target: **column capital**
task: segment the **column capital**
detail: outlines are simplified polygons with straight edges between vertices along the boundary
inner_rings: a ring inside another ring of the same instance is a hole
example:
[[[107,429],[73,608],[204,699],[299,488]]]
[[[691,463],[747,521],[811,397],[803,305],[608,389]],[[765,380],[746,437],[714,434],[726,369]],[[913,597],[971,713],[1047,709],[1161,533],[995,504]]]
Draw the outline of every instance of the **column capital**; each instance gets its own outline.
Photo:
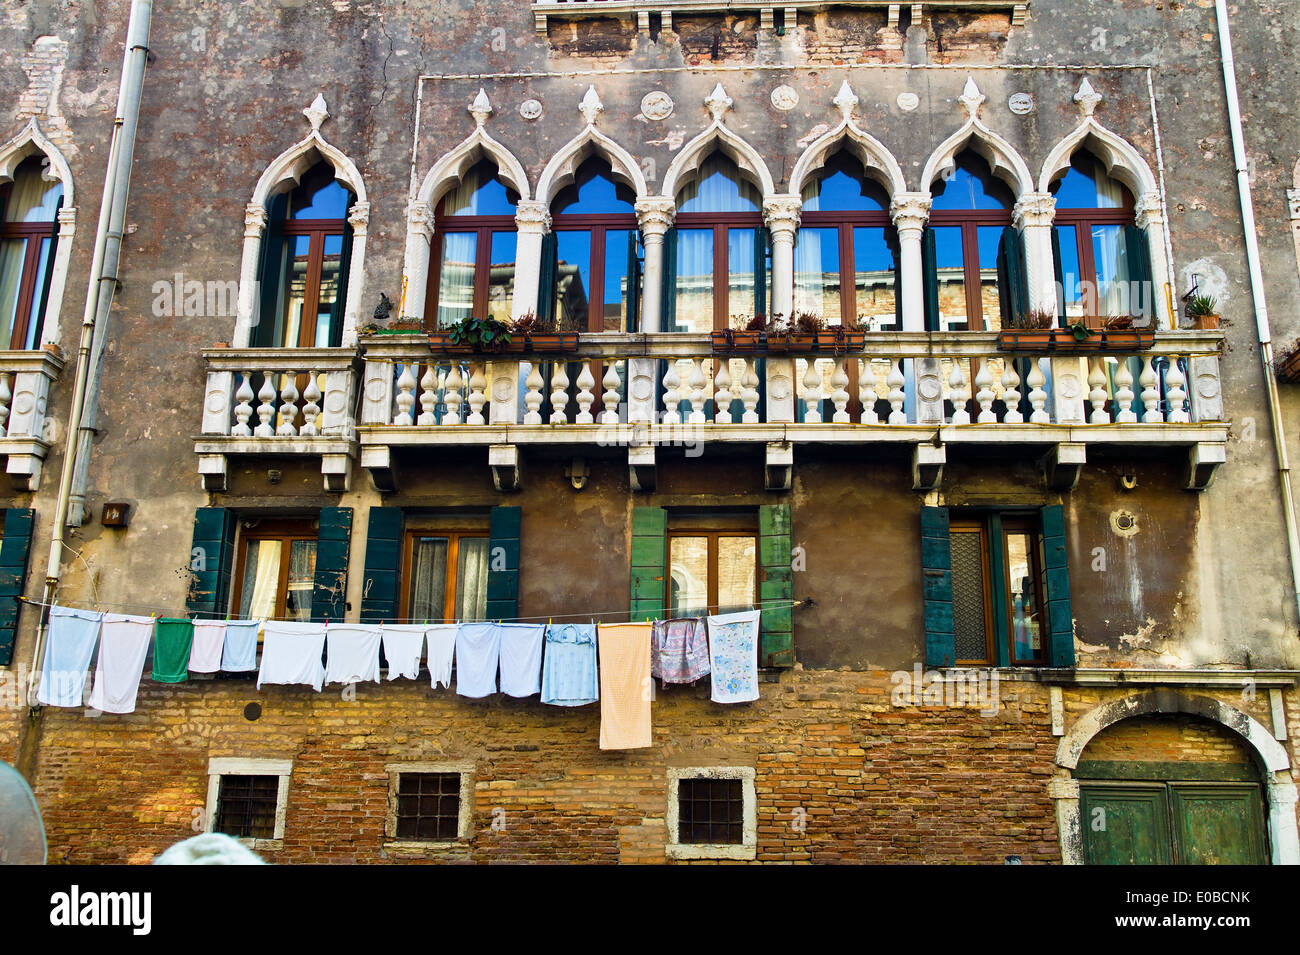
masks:
[[[1026,193],[1017,200],[1013,209],[1013,225],[1018,229],[1035,226],[1050,226],[1053,220],[1055,209],[1055,197],[1048,193]]]
[[[1159,193],[1154,191],[1144,193],[1137,197],[1135,204],[1135,223],[1139,229],[1145,229],[1152,225],[1159,226],[1164,220],[1163,205]]]
[[[890,205],[890,215],[892,221],[901,234],[905,232],[914,232],[918,236],[928,220],[932,201],[930,193],[899,192],[892,198]]]
[[[669,197],[659,196],[648,196],[636,200],[635,209],[641,231],[647,236],[654,235],[661,236],[674,225],[676,210],[675,201]]]
[[[245,237],[252,238],[260,238],[266,230],[268,219],[267,211],[262,205],[255,203],[250,203],[246,206],[245,215]]]
[[[415,199],[409,204],[407,213],[408,233],[418,233],[427,241],[431,241],[434,232],[433,221],[433,211],[430,203],[424,200]]]
[[[763,202],[763,212],[765,225],[773,232],[794,232],[799,228],[803,203],[801,196],[790,194],[768,196]]]
[[[355,235],[363,235],[367,232],[370,212],[370,203],[366,201],[358,201],[348,210],[347,221],[353,230]]]
[[[551,218],[547,202],[535,200],[521,200],[517,203],[515,216],[517,228],[520,233],[545,234],[551,230]]]

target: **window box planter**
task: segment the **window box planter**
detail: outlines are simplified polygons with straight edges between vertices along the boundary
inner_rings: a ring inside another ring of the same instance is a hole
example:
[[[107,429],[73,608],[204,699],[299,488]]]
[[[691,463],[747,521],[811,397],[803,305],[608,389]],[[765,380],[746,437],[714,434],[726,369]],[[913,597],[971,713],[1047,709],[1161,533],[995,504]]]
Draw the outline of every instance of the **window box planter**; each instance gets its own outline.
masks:
[[[465,342],[454,342],[449,332],[434,332],[428,334],[429,345],[433,351],[450,355],[480,355],[485,354],[524,353],[526,345],[524,340],[514,339],[509,341],[499,340],[489,348],[482,348],[477,343]]]
[[[1080,354],[1106,352],[1129,352],[1147,350],[1155,345],[1155,331],[1151,329],[1134,329],[1098,331],[1082,338],[1077,337],[1072,329],[1003,329],[998,332],[998,347],[1000,351],[1017,352],[1051,352]]]
[[[863,347],[865,340],[865,332],[830,329],[812,334],[797,333],[788,335],[767,335],[766,342],[768,351],[778,353],[785,352],[798,353],[822,350],[839,353]]]
[[[729,329],[711,332],[712,342],[712,349],[714,353],[744,353],[757,352],[763,349],[766,337],[764,333],[757,331]]]
[[[529,333],[526,337],[526,346],[528,351],[539,353],[566,353],[576,351],[579,345],[579,332],[560,332],[558,333]]]

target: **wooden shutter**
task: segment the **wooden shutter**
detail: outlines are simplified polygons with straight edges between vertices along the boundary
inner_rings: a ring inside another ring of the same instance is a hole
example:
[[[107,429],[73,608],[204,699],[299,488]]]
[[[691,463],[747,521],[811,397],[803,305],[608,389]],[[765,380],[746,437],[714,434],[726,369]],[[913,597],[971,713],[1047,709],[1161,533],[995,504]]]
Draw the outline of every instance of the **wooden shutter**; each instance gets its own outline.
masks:
[[[660,327],[661,331],[677,331],[676,320],[677,241],[676,227],[670,227],[665,233],[663,242],[662,285]]]
[[[11,508],[3,510],[3,540],[0,544],[0,666],[12,665],[20,606],[18,598],[23,592],[29,557],[34,514],[31,508]]]
[[[1075,665],[1074,639],[1063,509],[1061,505],[1050,505],[1041,509],[1047,627],[1047,657],[1049,665],[1056,667],[1070,667]]]
[[[318,523],[317,547],[312,599],[312,620],[342,622],[346,614],[346,595],[351,531],[353,514],[351,508],[321,507]]]
[[[236,517],[228,508],[204,507],[195,510],[190,559],[191,581],[186,600],[187,614],[216,617],[226,615],[230,598],[231,570],[233,564]]]
[[[1067,327],[1064,278],[1059,228],[1054,227],[1050,230],[1052,250],[1057,304],[1057,327]]]
[[[276,347],[279,343],[273,340],[277,318],[277,307],[281,290],[282,277],[280,273],[283,241],[283,223],[288,213],[288,193],[275,196],[268,206],[268,226],[263,238],[258,274],[261,287],[259,318],[258,323],[252,331],[251,343],[253,347]]]
[[[663,616],[668,603],[666,588],[666,511],[658,506],[634,506],[632,517],[631,563],[629,621],[653,620]]]
[[[922,242],[922,263],[925,327],[927,331],[939,331],[939,312],[937,266],[937,256],[934,232],[930,227],[924,230]]]
[[[789,503],[759,506],[760,599],[762,604],[759,664],[764,667],[791,667],[794,663],[791,604],[793,600],[792,563],[792,517]]]
[[[340,257],[338,286],[334,303],[331,309],[329,326],[327,336],[328,347],[341,347],[344,315],[346,306],[354,233],[351,223],[345,218],[342,245]],[[324,343],[316,342],[318,348]]]
[[[626,331],[635,332],[642,330],[639,312],[641,295],[642,263],[640,252],[640,231],[632,230],[629,235],[626,269],[628,286],[628,307]]]
[[[1017,321],[1029,312],[1028,295],[1025,273],[1024,247],[1021,232],[1009,225],[1003,231],[999,244],[997,262],[999,286],[1000,315],[1003,327],[1013,327]]]
[[[521,508],[517,506],[500,506],[492,508],[490,516],[489,568],[487,577],[486,616],[494,620],[512,620],[518,617],[518,593],[520,560]]]
[[[360,618],[362,622],[396,621],[401,615],[401,576],[404,515],[400,507],[372,507],[369,511],[364,565],[363,592]]]
[[[1130,295],[1130,314],[1152,317],[1153,322],[1157,312],[1147,232],[1134,226],[1124,226],[1124,240],[1128,269],[1128,278],[1131,290],[1138,290],[1138,295]]]
[[[771,239],[769,230],[765,227],[760,227],[756,232],[754,247],[754,291],[755,313],[768,314],[768,298],[767,257]],[[726,325],[730,327],[729,317]]]
[[[930,667],[951,667],[955,661],[955,635],[948,509],[941,507],[921,507],[921,539],[926,665]]]
[[[538,299],[536,303],[536,316],[540,325],[544,327],[549,322],[556,319],[555,308],[558,241],[556,233],[552,231],[545,234],[542,239],[538,291]],[[585,327],[579,331],[586,331]]]

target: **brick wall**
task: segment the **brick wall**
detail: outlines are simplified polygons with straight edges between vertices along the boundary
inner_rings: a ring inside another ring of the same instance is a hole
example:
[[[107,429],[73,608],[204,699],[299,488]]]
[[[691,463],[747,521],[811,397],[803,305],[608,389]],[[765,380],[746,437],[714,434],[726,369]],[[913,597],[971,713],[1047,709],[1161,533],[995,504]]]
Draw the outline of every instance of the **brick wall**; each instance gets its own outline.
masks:
[[[1206,721],[1183,715],[1171,715],[1160,717],[1140,717],[1123,721],[1108,728],[1091,741],[1081,757],[1085,760],[1250,763],[1251,757],[1244,744],[1229,732]]]

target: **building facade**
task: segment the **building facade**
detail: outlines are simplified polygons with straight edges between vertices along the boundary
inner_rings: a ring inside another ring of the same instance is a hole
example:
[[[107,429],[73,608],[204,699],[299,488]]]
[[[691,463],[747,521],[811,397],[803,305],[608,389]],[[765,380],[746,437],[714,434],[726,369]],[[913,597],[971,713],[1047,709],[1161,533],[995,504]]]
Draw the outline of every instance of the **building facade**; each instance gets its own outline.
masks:
[[[1294,341],[1300,290],[1299,164],[1287,80],[1266,70],[1287,51],[1296,13],[1260,1],[1232,14],[1248,163],[1237,164],[1214,5],[1040,1],[730,5],[724,14],[686,0],[398,4],[286,0],[272,5],[11,3],[3,13],[0,282],[11,347],[0,355],[7,490],[0,560],[0,754],[32,781],[57,860],[141,863],[195,831],[234,830],[274,862],[512,861],[1027,862],[1296,862],[1297,607],[1288,455],[1297,398],[1274,380],[1261,340]],[[43,604],[166,617],[389,623],[452,620],[625,621],[752,606],[762,610],[759,700],[714,704],[708,686],[654,685],[652,746],[600,750],[600,705],[564,708],[498,695],[475,701],[421,679],[327,687],[256,686],[251,674],[142,683],[133,714],[29,705],[31,675],[49,649]],[[461,352],[430,337],[469,317],[532,322],[577,335],[550,349]],[[774,331],[750,351],[742,334],[759,315],[828,326],[816,351]],[[1258,256],[1243,225],[1236,165],[1253,192]],[[1214,295],[1218,320],[1188,314],[1192,294]]]

